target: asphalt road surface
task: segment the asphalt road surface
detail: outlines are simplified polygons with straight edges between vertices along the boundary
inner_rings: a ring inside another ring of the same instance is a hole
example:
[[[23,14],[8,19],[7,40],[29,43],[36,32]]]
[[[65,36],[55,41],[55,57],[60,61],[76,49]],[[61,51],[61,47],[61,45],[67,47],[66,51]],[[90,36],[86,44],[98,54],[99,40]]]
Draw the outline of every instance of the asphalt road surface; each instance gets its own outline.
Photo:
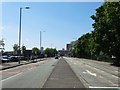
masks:
[[[43,88],[84,88],[84,90],[88,90],[86,89],[85,88],[85,87],[77,77],[73,71],[72,71],[70,67],[67,63],[63,58],[61,58],[55,68],[50,76],[44,85]]]
[[[56,64],[57,64],[58,60],[56,60],[52,58],[44,61],[41,61],[36,63],[28,64],[30,65],[25,65],[18,67],[7,70],[5,70],[1,72],[2,78],[2,88],[42,88],[42,87],[46,81],[52,71]]]
[[[119,86],[120,86],[120,82],[119,82],[120,80],[118,67],[111,66],[109,63],[96,61],[92,60],[83,59],[73,58],[64,57],[65,59],[72,69],[76,74],[79,79],[83,82],[86,87],[91,88],[115,88],[113,89],[112,90],[116,89],[114,90],[118,89]],[[119,89],[120,90],[120,87]]]
[[[97,90],[120,90],[119,85],[120,87],[120,79],[118,67],[111,66],[109,63],[104,62],[100,62],[91,60],[74,58],[63,57],[63,58],[58,59],[50,58],[46,60],[35,63],[27,64],[29,65],[24,65],[17,67],[1,71],[0,73],[2,85],[2,88],[48,88],[56,88],[54,87],[61,88],[91,88],[91,90],[96,90],[95,88],[101,88]],[[108,89],[103,89],[103,88],[107,88]]]

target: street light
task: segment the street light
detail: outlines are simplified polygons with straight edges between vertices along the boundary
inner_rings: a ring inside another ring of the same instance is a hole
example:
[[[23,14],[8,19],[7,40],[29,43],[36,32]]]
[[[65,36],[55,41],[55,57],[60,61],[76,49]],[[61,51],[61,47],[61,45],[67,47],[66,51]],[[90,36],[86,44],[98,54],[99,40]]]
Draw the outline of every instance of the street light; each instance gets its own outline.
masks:
[[[20,10],[20,17],[19,30],[19,57],[21,53],[20,46],[21,48],[21,19],[22,13],[22,9],[30,9],[30,7],[26,6],[28,7],[21,7]],[[20,65],[20,61],[19,59],[19,63]]]
[[[41,50],[42,40],[42,32],[46,32],[44,31],[40,31],[40,52],[41,54]]]

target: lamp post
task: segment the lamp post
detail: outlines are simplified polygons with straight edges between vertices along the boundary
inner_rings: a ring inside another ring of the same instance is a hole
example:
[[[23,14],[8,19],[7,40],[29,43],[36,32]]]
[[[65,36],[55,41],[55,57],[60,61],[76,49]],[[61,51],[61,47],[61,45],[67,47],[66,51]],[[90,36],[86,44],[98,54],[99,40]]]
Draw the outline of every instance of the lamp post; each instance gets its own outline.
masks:
[[[42,38],[41,34],[41,30],[40,33],[40,54],[41,52],[41,36]]]
[[[21,49],[20,51],[21,45],[21,26],[22,14],[22,9],[30,9],[30,7],[26,7],[22,8],[21,6],[20,11],[20,17],[19,30],[19,57],[21,54]],[[18,63],[20,64],[20,59],[18,60],[19,62]]]
[[[40,53],[41,53],[42,41],[42,32],[46,32],[44,31],[40,31]]]

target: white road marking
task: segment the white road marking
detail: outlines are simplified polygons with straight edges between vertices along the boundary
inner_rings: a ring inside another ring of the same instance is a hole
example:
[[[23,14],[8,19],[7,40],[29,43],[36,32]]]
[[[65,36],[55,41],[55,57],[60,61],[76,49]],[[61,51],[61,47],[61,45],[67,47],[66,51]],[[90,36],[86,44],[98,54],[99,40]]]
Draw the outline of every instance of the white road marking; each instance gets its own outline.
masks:
[[[93,76],[96,76],[96,73],[93,73],[88,70],[86,70],[87,72],[88,73]]]
[[[117,76],[113,75],[112,74],[113,77],[118,78]]]
[[[76,64],[75,62],[74,64]]]
[[[118,73],[118,71],[114,71],[117,73]]]
[[[111,88],[116,89],[120,89],[120,87],[97,87],[89,86],[89,88],[109,88],[107,89]]]
[[[21,70],[19,73],[12,76],[5,79],[1,80],[2,82],[6,80],[10,79],[19,75],[23,73]],[[24,69],[23,68],[23,72],[25,70],[30,70],[34,68],[37,68],[35,67],[32,66],[32,67]]]
[[[92,66],[90,66],[86,64],[85,66],[91,67]],[[92,68],[93,68],[94,67],[92,67]]]
[[[84,65],[87,66],[96,70],[102,72],[106,72],[104,71],[99,69],[91,66],[89,65]]]
[[[83,72],[84,74],[88,72]]]
[[[92,67],[94,69],[101,72],[105,72],[105,71],[98,69],[94,67],[94,68],[92,66],[86,65],[84,66]],[[118,78],[120,77],[113,75],[112,74],[113,77]]]
[[[23,73],[22,71],[21,73],[14,75],[5,79],[1,80],[2,82],[12,78],[17,76]]]
[[[114,86],[118,86],[118,84],[116,84],[109,80],[108,82],[110,83]]]
[[[94,69],[101,72],[105,72],[105,71],[98,69],[94,67],[93,69]]]
[[[112,84],[115,84],[113,82],[109,80],[108,82]]]

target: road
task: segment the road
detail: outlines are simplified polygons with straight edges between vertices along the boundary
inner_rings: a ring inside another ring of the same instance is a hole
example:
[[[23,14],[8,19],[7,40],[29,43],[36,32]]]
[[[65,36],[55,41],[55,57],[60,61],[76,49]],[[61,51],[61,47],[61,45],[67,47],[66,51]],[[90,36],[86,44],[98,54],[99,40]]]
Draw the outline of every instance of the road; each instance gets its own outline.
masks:
[[[98,87],[96,88],[100,87],[98,88],[105,87],[118,88],[119,85],[120,87],[120,82],[119,84],[120,79],[118,69],[118,67],[111,66],[109,63],[96,61],[92,60],[82,59],[75,58],[71,58],[65,57],[65,59],[72,69],[76,74],[81,81],[83,82],[86,87],[91,88]]]
[[[56,63],[57,65],[58,60],[56,60],[52,58],[44,61],[41,61],[36,63],[28,64],[30,65],[25,65],[14,68],[7,70],[5,70],[1,72],[2,78],[2,88],[42,88],[42,87],[46,81],[52,71],[55,66]]]
[[[35,88],[52,87],[52,88],[56,87],[61,88],[61,87],[70,88],[74,88],[74,86],[77,88],[81,87],[90,88],[112,88],[107,90],[120,90],[120,89],[118,89],[118,86],[120,86],[119,80],[120,80],[118,69],[118,67],[111,66],[109,63],[104,62],[100,62],[92,60],[82,59],[66,57],[64,57],[59,59],[49,58],[46,60],[35,63],[28,64],[13,68],[5,70],[3,70],[0,74],[2,78],[1,83],[2,81],[2,88]],[[93,89],[91,90],[96,90],[94,89]],[[72,82],[73,81],[75,82]],[[57,85],[59,86],[56,86]]]

